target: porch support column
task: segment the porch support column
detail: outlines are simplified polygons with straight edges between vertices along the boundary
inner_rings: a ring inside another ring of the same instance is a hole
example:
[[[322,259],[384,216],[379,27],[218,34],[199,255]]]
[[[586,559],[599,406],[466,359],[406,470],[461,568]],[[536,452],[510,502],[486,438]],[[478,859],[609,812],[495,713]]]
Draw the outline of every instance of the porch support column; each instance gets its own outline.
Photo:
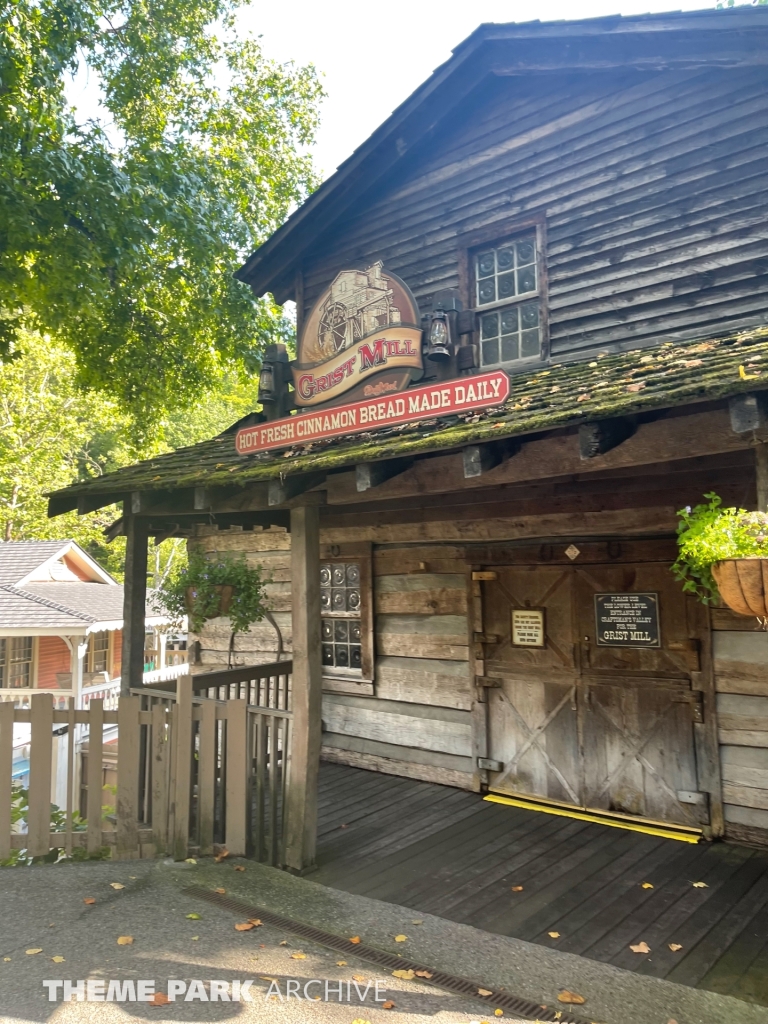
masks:
[[[768,443],[762,442],[758,442],[755,449],[756,482],[757,502],[757,507],[758,511],[768,511]]]
[[[124,600],[121,669],[121,696],[129,696],[130,688],[141,686],[143,677],[145,617],[147,568],[148,526],[146,521],[127,513],[124,517],[124,531],[127,539],[125,565]]]
[[[294,873],[302,874],[315,869],[317,826],[317,798],[321,737],[321,691],[322,687],[320,625],[319,512],[317,505],[291,508],[291,572],[293,653],[292,706],[293,712],[290,771],[286,800],[285,843],[285,866]]]

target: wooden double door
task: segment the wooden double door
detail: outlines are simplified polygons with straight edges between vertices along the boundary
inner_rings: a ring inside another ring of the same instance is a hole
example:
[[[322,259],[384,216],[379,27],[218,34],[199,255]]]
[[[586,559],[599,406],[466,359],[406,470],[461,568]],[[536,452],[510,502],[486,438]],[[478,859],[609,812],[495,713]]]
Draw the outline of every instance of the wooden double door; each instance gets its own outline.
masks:
[[[481,587],[485,639],[496,639],[485,646],[485,674],[495,685],[488,689],[489,757],[504,766],[489,776],[492,791],[529,795],[579,807],[635,815],[664,822],[701,826],[709,822],[709,800],[699,783],[703,774],[696,762],[703,720],[700,659],[708,622],[698,606],[682,593],[665,562],[630,565],[496,565]],[[658,614],[658,647],[605,646],[598,643],[596,595],[654,595]],[[528,609],[543,613],[544,647],[514,645],[511,614],[518,609],[517,623],[527,619],[518,612]]]

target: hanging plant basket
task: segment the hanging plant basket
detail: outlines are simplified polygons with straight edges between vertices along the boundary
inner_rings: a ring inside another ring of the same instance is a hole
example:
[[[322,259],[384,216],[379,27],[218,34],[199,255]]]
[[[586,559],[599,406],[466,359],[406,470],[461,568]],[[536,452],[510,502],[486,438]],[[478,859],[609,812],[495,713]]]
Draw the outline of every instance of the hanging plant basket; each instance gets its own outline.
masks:
[[[722,600],[733,611],[740,615],[756,617],[764,621],[768,618],[768,558],[738,558],[721,560],[712,565],[712,573]]]
[[[208,617],[226,616],[231,608],[234,592],[234,587],[230,585],[217,585],[209,588],[218,594],[218,605],[213,608],[208,608]],[[188,614],[193,615],[198,597],[198,591],[196,587],[191,586],[186,588],[185,593],[185,603]]]

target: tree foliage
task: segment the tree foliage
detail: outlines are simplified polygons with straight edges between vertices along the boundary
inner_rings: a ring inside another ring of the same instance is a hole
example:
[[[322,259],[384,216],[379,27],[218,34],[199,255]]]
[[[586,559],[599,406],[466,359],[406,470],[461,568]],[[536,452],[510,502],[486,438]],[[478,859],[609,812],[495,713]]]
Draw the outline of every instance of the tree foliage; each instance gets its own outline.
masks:
[[[272,301],[257,298],[231,275],[244,257],[269,235],[316,184],[306,149],[316,128],[320,88],[314,70],[266,61],[256,41],[236,37],[232,19],[239,0],[0,0],[0,357],[9,357],[21,328],[56,335],[74,353],[79,381],[122,403],[142,423],[150,425],[168,409],[181,408],[232,365],[255,369],[263,343],[290,336],[291,328]],[[67,81],[77,71],[102,98],[103,120],[81,123],[66,98]]]
[[[0,540],[74,538],[118,578],[122,575],[123,543],[119,540],[108,546],[102,532],[120,513],[115,506],[80,517],[74,512],[48,519],[46,492],[69,485],[72,481],[98,475],[135,461],[212,437],[256,407],[257,384],[249,376],[230,371],[196,403],[157,422],[151,442],[136,442],[131,418],[117,402],[78,385],[75,355],[62,344],[35,334],[21,334],[15,358],[0,365]],[[160,578],[175,554],[173,542],[169,541],[155,559],[154,576]]]

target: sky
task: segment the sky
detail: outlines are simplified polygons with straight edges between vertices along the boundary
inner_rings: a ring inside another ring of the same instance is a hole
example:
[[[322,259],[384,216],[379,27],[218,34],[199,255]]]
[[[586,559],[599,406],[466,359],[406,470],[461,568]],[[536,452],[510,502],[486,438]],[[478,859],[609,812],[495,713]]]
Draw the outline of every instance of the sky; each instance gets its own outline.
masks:
[[[239,28],[259,36],[266,55],[282,62],[313,63],[322,74],[327,97],[322,107],[322,122],[314,149],[315,166],[326,177],[349,156],[430,73],[450,56],[451,50],[483,22],[544,21],[714,8],[717,0],[534,0],[347,0],[280,0],[268,3],[256,0],[239,15]]]

